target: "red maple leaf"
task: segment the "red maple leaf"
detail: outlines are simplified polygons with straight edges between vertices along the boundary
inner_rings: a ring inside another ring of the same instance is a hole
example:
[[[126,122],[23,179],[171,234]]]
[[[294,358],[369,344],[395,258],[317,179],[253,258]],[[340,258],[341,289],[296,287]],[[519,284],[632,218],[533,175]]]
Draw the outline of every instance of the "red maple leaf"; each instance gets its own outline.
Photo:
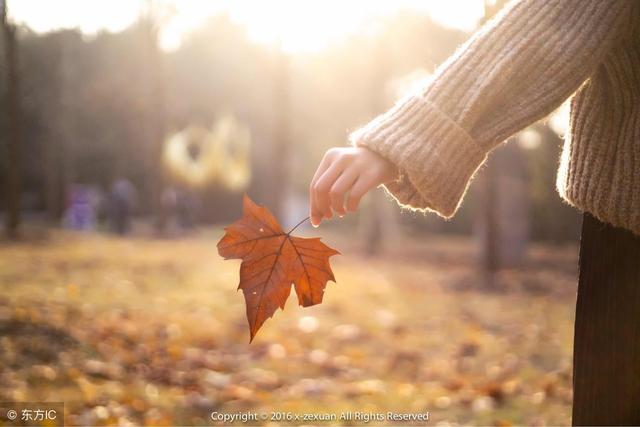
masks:
[[[281,226],[269,210],[254,203],[246,194],[243,200],[243,217],[225,229],[225,234],[217,245],[219,254],[226,259],[242,259],[240,270],[240,281],[238,289],[242,289],[246,302],[246,312],[249,324],[251,342],[266,319],[271,318],[279,306],[283,310],[293,282],[300,306],[306,307],[321,303],[328,280],[336,282],[329,263],[329,257],[340,253],[321,242],[319,238],[307,238],[295,237],[290,234],[297,226],[288,232],[284,232]]]

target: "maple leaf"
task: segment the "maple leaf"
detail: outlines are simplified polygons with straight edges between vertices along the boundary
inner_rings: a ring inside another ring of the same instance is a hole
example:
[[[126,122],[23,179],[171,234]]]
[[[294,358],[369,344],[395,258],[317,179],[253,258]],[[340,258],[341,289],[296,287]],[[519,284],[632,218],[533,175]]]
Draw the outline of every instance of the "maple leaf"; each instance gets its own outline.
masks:
[[[237,289],[242,289],[246,303],[246,312],[249,324],[251,342],[264,322],[273,315],[279,306],[283,310],[293,282],[300,306],[306,307],[321,303],[328,280],[336,282],[329,263],[329,257],[340,253],[321,242],[319,238],[307,238],[295,237],[290,234],[297,226],[285,233],[271,212],[266,208],[255,204],[245,193],[243,201],[243,217],[225,229],[225,234],[217,245],[219,254],[226,259],[242,259],[240,270],[240,283]]]

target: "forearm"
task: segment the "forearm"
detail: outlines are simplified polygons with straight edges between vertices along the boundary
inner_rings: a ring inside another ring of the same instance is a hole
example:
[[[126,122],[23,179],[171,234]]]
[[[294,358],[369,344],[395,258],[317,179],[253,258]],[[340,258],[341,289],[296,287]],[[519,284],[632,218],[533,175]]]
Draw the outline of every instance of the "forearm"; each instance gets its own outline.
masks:
[[[420,91],[406,98],[389,111],[351,135],[352,144],[369,148],[395,163],[405,173],[400,181],[386,186],[401,203],[414,207],[434,210],[444,216],[450,216],[455,212],[471,177],[482,162],[489,150],[515,132],[543,117],[555,108],[585,81],[611,49],[630,29],[634,0],[524,0],[515,3],[479,31],[439,68],[430,83]]]

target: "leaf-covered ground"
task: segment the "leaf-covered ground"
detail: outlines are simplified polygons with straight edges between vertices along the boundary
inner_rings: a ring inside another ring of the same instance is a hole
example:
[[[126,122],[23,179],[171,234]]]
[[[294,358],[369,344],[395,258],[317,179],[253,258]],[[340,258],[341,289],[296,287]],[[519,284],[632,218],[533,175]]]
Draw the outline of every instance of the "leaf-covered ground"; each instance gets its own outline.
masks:
[[[286,308],[267,321],[250,346],[242,294],[236,291],[239,261],[223,261],[215,251],[220,229],[179,240],[127,239],[56,232],[43,242],[0,245],[0,401],[65,401],[66,424],[87,425],[134,424],[161,425],[211,425],[211,411],[231,414],[241,412],[296,414],[339,414],[343,411],[413,413],[430,412],[429,425],[464,424],[500,425],[519,424],[570,424],[572,327],[575,298],[575,249],[535,248],[525,270],[501,272],[495,279],[502,292],[481,292],[470,241],[449,238],[410,243],[406,241],[384,258],[363,259],[354,245],[336,235],[324,239],[345,254],[332,259],[338,284],[329,283],[323,305],[302,309],[291,295]],[[250,425],[289,424],[260,419]],[[291,424],[346,424],[350,422],[297,422]]]

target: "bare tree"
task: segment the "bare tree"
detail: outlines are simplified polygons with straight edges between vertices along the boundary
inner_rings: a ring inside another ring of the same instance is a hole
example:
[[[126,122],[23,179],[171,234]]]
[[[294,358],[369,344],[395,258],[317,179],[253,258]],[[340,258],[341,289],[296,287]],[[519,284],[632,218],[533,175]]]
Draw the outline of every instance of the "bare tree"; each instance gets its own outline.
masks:
[[[19,235],[21,190],[21,122],[20,91],[20,79],[18,67],[18,52],[16,36],[16,27],[8,21],[6,0],[0,0],[0,11],[2,22],[2,28],[6,68],[7,90],[5,102],[5,108],[7,120],[6,145],[6,166],[5,189],[7,210],[6,223],[6,229],[8,237],[16,239]]]

